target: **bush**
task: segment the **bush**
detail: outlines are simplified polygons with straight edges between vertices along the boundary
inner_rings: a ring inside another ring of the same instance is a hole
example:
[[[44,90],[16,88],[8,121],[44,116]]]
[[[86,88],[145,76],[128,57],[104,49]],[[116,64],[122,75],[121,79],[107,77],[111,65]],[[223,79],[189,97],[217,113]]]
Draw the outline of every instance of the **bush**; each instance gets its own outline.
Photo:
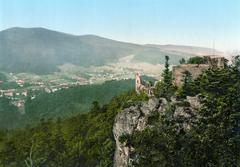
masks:
[[[192,57],[188,59],[187,64],[205,64],[207,62],[206,58],[197,56],[196,57]]]

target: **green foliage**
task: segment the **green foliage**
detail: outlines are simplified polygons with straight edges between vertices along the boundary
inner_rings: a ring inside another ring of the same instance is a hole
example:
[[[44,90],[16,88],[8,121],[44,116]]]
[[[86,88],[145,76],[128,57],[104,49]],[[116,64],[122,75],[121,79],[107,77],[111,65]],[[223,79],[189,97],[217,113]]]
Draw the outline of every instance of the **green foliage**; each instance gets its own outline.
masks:
[[[4,90],[11,89],[16,89],[21,87],[15,82],[12,82],[4,81],[0,83],[0,89]]]
[[[189,82],[193,85],[195,90],[194,94],[201,94],[202,98],[202,106],[197,115],[190,118],[175,115],[176,106],[169,104],[164,113],[156,113],[149,116],[148,121],[149,127],[142,131],[135,132],[132,136],[128,135],[121,136],[119,140],[129,146],[133,146],[134,150],[131,156],[133,158],[133,165],[139,167],[154,166],[164,167],[173,166],[184,167],[188,166],[193,167],[197,166],[216,167],[235,167],[240,166],[240,128],[239,124],[240,116],[240,78],[237,63],[225,69],[209,69],[193,82],[190,76],[185,77],[185,88],[181,88],[188,90]],[[91,105],[91,111],[87,113],[78,115],[64,120],[42,120],[38,126],[34,127],[27,127],[21,130],[0,131],[0,166],[15,167],[25,167],[27,163],[33,162],[33,166],[64,167],[80,166],[83,167],[109,167],[113,166],[113,159],[115,144],[112,128],[116,114],[122,111],[125,107],[138,104],[148,99],[143,93],[139,95],[132,91],[121,94],[111,99],[109,103],[105,105],[95,101]],[[166,86],[164,82],[159,82],[160,91]],[[184,101],[180,106],[189,107],[188,103]],[[186,128],[186,123],[191,124],[191,129]]]
[[[124,134],[120,136],[118,140],[119,140],[119,142],[126,145],[127,147],[129,144],[130,139],[131,141],[131,135],[127,134]]]
[[[112,81],[108,81],[102,84],[89,85],[74,87],[68,89],[64,89],[57,91],[53,93],[48,93],[40,91],[34,93],[37,98],[31,99],[32,92],[28,92],[28,97],[26,98],[25,109],[25,114],[20,114],[20,109],[14,106],[11,101],[5,98],[0,98],[0,129],[22,128],[27,125],[31,125],[32,126],[37,125],[42,118],[48,119],[51,118],[55,120],[59,117],[63,118],[67,118],[76,115],[80,113],[88,112],[91,108],[92,102],[97,101],[101,105],[108,103],[114,96],[122,92],[132,90],[134,89],[134,80],[130,79],[128,80]],[[142,98],[147,98],[145,94],[141,94]]]
[[[99,106],[107,103],[116,95],[122,92],[132,90],[134,89],[134,80],[130,79],[128,80],[112,81],[108,81],[102,84],[89,85],[74,87],[67,89],[63,89],[52,93],[48,93],[40,91],[35,93],[36,97],[37,98],[31,99],[31,92],[28,93],[28,97],[26,98],[25,109],[25,114],[20,114],[20,110],[12,105],[10,100],[8,100],[8,106],[13,106],[8,108],[6,104],[2,104],[2,107],[0,111],[1,116],[0,128],[22,128],[27,125],[31,125],[32,126],[37,125],[42,118],[47,119],[51,118],[55,120],[59,117],[63,118],[67,118],[78,114],[88,112],[92,106],[92,102],[97,101],[99,104]],[[138,96],[132,97],[133,99],[129,100],[129,102],[125,104],[125,107],[132,105],[137,101],[146,100],[149,98],[145,93],[142,93]],[[17,115],[18,119],[15,118],[15,115]],[[10,118],[14,118],[13,122]],[[0,102],[1,105],[1,99]]]
[[[180,89],[179,87],[175,94],[178,99],[183,99],[187,97],[185,96],[194,96],[196,91],[195,92],[195,87],[196,87],[192,79],[192,76],[190,72],[189,71],[185,71],[183,74],[182,86],[180,86]]]
[[[169,67],[169,56],[165,56],[165,68],[162,75],[163,79],[163,81],[165,84],[170,86],[172,83],[172,77]]]
[[[172,85],[171,86],[167,85],[162,81],[161,81],[157,82],[157,83],[153,91],[155,96],[158,97],[163,97],[168,99],[169,100],[171,96],[175,93],[176,89],[177,88]]]
[[[239,72],[240,74],[240,55],[238,55],[234,57],[233,64],[233,68],[237,69]]]
[[[53,93],[47,93],[43,92],[38,95],[35,99],[28,99],[25,106],[26,115],[25,116],[25,122],[30,124],[34,124],[38,123],[41,118],[46,118],[44,119],[52,118],[56,118],[58,117],[65,118],[81,113],[89,111],[91,107],[93,101],[98,101],[101,105],[109,102],[112,97],[122,92],[134,89],[134,80],[130,79],[129,80],[113,81],[108,81],[102,84],[89,85],[74,87],[67,89],[60,90]]]
[[[174,94],[175,90],[175,88],[172,83],[172,73],[169,68],[169,57],[167,56],[165,56],[165,68],[162,74],[163,80],[158,82],[155,88],[154,89],[154,95],[157,97],[164,97],[168,99],[168,101],[173,94]]]
[[[170,106],[164,114],[160,115],[158,119],[155,119],[154,125],[146,129],[142,132],[136,132],[131,138],[131,145],[135,150],[132,156],[134,158],[133,165],[141,167],[148,166],[176,166],[180,167],[191,166],[212,166],[216,167],[221,166],[229,166],[234,167],[240,165],[240,128],[239,124],[240,116],[240,76],[235,64],[232,67],[224,69],[211,69],[207,71],[197,79],[194,83],[197,90],[203,97],[202,103],[203,105],[198,113],[198,117],[192,118],[190,120],[186,120],[182,117],[174,117],[174,106]],[[190,130],[185,129],[183,122],[188,122],[191,121],[192,126]],[[186,108],[189,104],[184,105]]]
[[[148,115],[148,124],[150,125],[154,125],[157,121],[158,123],[159,117],[159,113],[157,112],[153,114],[152,113],[149,117]]]
[[[188,59],[187,64],[205,64],[206,63],[206,59],[204,57],[194,56],[196,57],[192,57]]]
[[[100,106],[98,102],[93,102],[92,105],[91,111],[85,114],[82,114],[63,120],[58,119],[57,121],[42,119],[39,125],[33,128],[26,128],[22,130],[17,130],[6,132],[1,132],[0,145],[0,166],[17,167],[25,167],[27,163],[32,162],[34,166],[41,167],[39,166],[58,167],[73,167],[71,166],[91,167],[95,166],[102,167],[113,167],[113,158],[115,146],[114,138],[112,132],[112,128],[116,114],[121,111],[126,105],[139,102],[145,100],[145,96],[136,94],[134,90],[130,92],[127,92],[115,97],[106,105]]]
[[[186,62],[187,61],[183,58],[181,59],[180,59],[179,63],[181,64],[185,64]]]
[[[12,104],[10,100],[4,97],[0,97],[0,129],[5,129],[9,128],[10,129],[17,128],[18,124],[21,120],[21,115],[18,110],[18,108]]]
[[[132,98],[127,101],[128,102],[124,104],[123,107],[124,108],[130,107],[131,106],[136,105],[142,102],[143,101],[147,101],[149,99],[148,95],[144,92],[140,92],[140,94],[136,95],[132,95]]]
[[[0,81],[7,81],[7,76],[6,78],[5,74],[0,72]]]

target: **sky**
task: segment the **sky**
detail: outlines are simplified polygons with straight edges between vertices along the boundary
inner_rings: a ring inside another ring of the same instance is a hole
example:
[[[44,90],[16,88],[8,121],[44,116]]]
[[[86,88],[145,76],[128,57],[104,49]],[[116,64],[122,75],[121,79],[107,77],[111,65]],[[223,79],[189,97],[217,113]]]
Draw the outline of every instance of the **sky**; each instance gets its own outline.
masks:
[[[144,44],[171,44],[199,46],[213,48],[223,51],[227,51],[240,50],[240,0],[0,0],[0,31],[12,27],[41,27],[77,35],[92,34],[116,40]]]

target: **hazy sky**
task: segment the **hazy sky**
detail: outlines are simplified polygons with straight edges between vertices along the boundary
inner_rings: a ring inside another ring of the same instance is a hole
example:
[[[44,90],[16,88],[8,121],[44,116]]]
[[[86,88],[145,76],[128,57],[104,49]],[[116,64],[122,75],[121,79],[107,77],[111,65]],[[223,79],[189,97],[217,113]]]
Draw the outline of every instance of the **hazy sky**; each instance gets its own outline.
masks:
[[[87,34],[93,34],[109,38],[118,40],[138,43],[173,44],[191,45],[202,46],[219,49],[224,51],[229,50],[240,49],[240,0],[0,0],[0,31],[12,27],[42,27],[78,35]]]

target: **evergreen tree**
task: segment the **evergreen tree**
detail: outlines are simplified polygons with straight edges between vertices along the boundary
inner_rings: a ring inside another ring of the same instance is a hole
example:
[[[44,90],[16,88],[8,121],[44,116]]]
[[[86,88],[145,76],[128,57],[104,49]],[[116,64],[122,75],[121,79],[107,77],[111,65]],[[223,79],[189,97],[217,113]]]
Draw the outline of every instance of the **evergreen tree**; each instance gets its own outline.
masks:
[[[240,72],[240,55],[238,55],[234,57],[233,64],[234,68],[238,70],[239,74]]]
[[[185,64],[186,62],[187,61],[183,58],[181,59],[180,59],[179,63],[181,64]]]
[[[170,64],[169,66],[169,56],[166,55],[165,58],[165,68],[162,74],[162,76],[163,80],[157,84],[155,89],[154,92],[155,92],[154,94],[158,97],[163,97],[169,99],[170,99],[170,97],[174,94],[175,90],[174,86],[173,88],[172,79],[172,73],[169,68]]]
[[[133,162],[135,166],[177,166],[181,167],[190,166],[224,166],[235,167],[240,166],[240,123],[240,77],[237,73],[236,66],[232,68],[220,69],[210,69],[198,78],[194,85],[202,95],[202,106],[197,113],[199,114],[193,120],[191,128],[188,130],[181,129],[181,124],[186,121],[179,117],[174,116],[174,111],[168,110],[160,116],[154,124],[154,127],[151,123],[151,128],[147,128],[141,132],[136,132],[130,139],[137,159]],[[188,90],[191,86],[191,77],[186,71],[184,82],[183,89]]]
[[[169,104],[164,112],[156,112],[149,116],[147,122],[148,126],[142,131],[137,131],[131,136],[125,136],[123,140],[133,147],[133,165],[138,166],[159,166],[164,167],[173,166],[184,167],[189,166],[226,167],[235,167],[240,166],[240,109],[240,77],[238,69],[239,63],[235,63],[231,66],[224,69],[210,69],[204,72],[196,81],[192,82],[191,75],[187,72],[185,72],[183,87],[187,94],[191,91],[193,85],[203,97],[201,100],[202,106],[196,114],[198,115],[188,118],[184,118],[175,114],[177,104],[173,103]],[[142,94],[138,95],[133,90],[113,98],[108,104],[101,106],[95,102],[90,112],[72,117],[62,121],[46,121],[42,120],[40,124],[35,127],[9,131],[0,131],[0,167],[26,167],[26,159],[30,166],[42,166],[53,167],[57,166],[68,167],[90,167],[94,166],[103,167],[109,167],[113,166],[113,160],[115,145],[112,128],[117,113],[127,107],[142,103],[148,98]],[[167,84],[163,81],[159,83],[161,90],[165,90]],[[186,121],[191,121],[191,125],[189,129],[184,128]]]
[[[166,85],[168,88],[172,85],[172,77],[171,72],[169,68],[169,56],[166,55],[165,58],[165,68],[162,75],[163,77],[163,81]]]
[[[194,95],[194,86],[192,78],[192,74],[188,71],[185,71],[183,74],[183,81],[182,79],[183,84],[182,85],[177,92],[177,94],[176,92],[178,98],[186,98],[187,95],[191,96]]]
[[[94,114],[95,113],[100,111],[100,105],[98,101],[94,101],[92,104],[92,106],[91,110]]]
[[[55,160],[54,162],[54,166],[59,167],[66,166],[63,164],[65,164],[64,160],[65,156],[64,158],[64,152],[66,149],[66,142],[63,135],[62,128],[62,124],[60,123],[62,123],[61,119],[58,119],[56,123],[55,124],[55,129],[51,139],[53,146],[53,159]]]

